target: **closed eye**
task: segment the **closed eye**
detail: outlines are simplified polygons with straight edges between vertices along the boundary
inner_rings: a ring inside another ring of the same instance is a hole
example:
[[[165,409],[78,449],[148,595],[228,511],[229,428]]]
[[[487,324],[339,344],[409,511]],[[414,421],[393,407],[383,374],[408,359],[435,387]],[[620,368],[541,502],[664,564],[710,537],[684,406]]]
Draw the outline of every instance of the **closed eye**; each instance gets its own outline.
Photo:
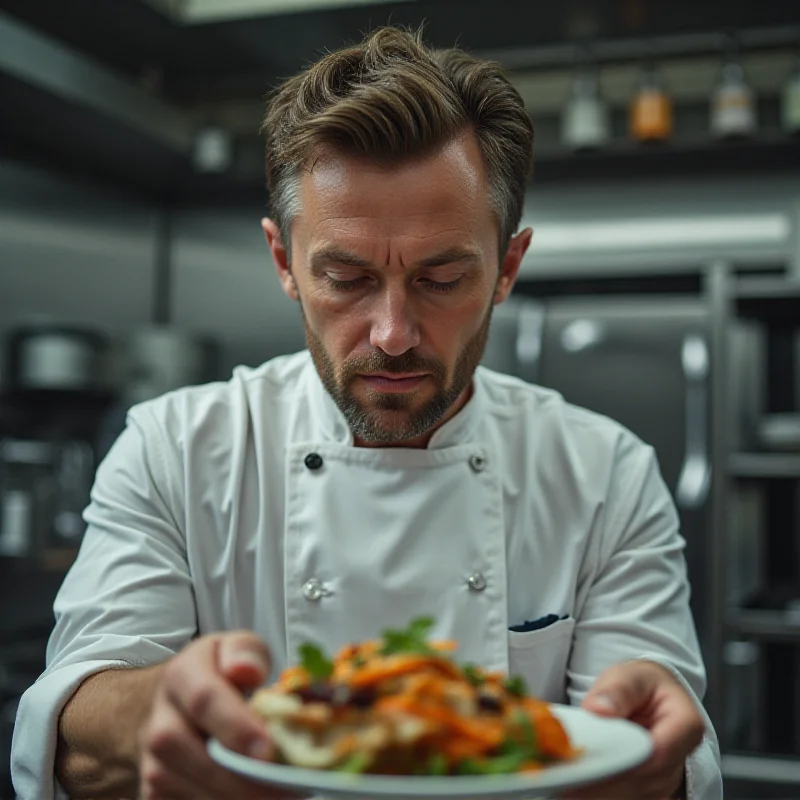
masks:
[[[333,278],[329,275],[325,275],[325,280],[330,287],[336,291],[346,292],[349,291],[354,291],[362,287],[368,279],[364,276],[348,280],[342,280]]]
[[[462,277],[460,277],[452,281],[444,282],[435,281],[428,279],[423,279],[422,282],[430,291],[445,293],[450,292],[456,289],[462,281]]]

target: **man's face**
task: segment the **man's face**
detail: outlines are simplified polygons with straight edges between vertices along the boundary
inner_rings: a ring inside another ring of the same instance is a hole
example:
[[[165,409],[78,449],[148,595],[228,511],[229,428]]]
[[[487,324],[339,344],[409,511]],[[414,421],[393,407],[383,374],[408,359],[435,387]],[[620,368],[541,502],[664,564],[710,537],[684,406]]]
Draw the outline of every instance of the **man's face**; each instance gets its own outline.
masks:
[[[309,171],[303,171],[299,189],[301,211],[291,225],[292,262],[289,266],[276,227],[267,219],[264,226],[285,292],[301,303],[308,345],[322,382],[346,417],[358,444],[424,446],[434,430],[464,405],[469,396],[472,376],[483,354],[493,305],[507,296],[530,238],[529,230],[515,236],[502,266],[498,262],[498,226],[489,204],[489,190],[480,153],[474,137],[465,135],[431,157],[388,167],[334,153],[323,154]]]

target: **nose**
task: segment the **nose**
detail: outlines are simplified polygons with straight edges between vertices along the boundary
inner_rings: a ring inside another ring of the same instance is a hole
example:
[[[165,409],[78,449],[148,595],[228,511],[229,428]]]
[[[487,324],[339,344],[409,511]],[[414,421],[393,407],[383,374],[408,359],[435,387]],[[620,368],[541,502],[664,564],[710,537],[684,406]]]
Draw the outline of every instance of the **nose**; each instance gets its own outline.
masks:
[[[374,310],[370,334],[370,345],[384,351],[388,356],[398,356],[419,345],[420,341],[419,329],[415,315],[404,286],[386,287],[381,294]]]

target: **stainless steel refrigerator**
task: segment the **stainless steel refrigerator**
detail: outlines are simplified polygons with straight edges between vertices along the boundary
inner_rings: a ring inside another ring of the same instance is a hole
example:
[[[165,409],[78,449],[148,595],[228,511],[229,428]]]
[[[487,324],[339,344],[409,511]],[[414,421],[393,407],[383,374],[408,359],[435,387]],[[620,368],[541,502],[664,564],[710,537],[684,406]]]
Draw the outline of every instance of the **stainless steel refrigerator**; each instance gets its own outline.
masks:
[[[616,419],[655,448],[664,477],[679,510],[692,592],[692,608],[702,643],[706,638],[706,612],[705,573],[709,510],[710,459],[709,446],[709,387],[708,310],[700,296],[639,296],[558,297],[539,300],[516,295],[496,310],[483,362],[486,366],[559,391],[568,401]]]

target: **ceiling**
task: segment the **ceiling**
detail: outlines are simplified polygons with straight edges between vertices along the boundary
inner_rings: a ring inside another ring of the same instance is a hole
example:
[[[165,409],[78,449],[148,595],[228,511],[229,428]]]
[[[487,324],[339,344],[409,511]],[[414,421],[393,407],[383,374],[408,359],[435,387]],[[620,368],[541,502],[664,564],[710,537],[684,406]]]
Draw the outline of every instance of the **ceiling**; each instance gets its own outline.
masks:
[[[586,42],[651,42],[660,37],[691,36],[745,29],[777,29],[800,25],[800,4],[781,0],[704,0],[443,0],[53,0],[0,0],[0,101],[7,112],[0,121],[0,155],[37,160],[127,180],[160,189],[192,171],[186,127],[201,124],[209,108],[219,121],[222,109],[246,108],[245,128],[271,88],[326,51],[359,39],[367,31],[385,23],[425,27],[425,38],[436,46],[458,46],[499,60],[508,67],[543,66],[555,53],[563,71],[569,71],[575,44]],[[4,65],[3,23],[23,35],[14,37],[17,50],[19,70]],[[250,175],[261,175],[258,148],[248,151]],[[66,86],[67,79],[82,75],[81,86]],[[162,137],[152,135],[157,123],[165,130]],[[34,56],[39,47],[50,60]],[[102,97],[89,91],[103,85]]]
[[[503,51],[539,47],[587,38],[640,37],[686,32],[788,24],[800,22],[800,4],[782,0],[734,0],[724,3],[709,0],[562,0],[558,3],[539,0],[368,0],[149,0],[0,0],[0,9],[137,80],[155,80],[166,97],[179,103],[199,99],[262,96],[278,80],[294,73],[323,52],[359,38],[363,32],[387,22],[415,26],[425,23],[426,38],[437,46],[460,45],[474,51]],[[183,25],[164,11],[168,7],[185,10],[186,17],[208,20],[205,24]],[[228,18],[219,19],[220,9],[228,8]]]

